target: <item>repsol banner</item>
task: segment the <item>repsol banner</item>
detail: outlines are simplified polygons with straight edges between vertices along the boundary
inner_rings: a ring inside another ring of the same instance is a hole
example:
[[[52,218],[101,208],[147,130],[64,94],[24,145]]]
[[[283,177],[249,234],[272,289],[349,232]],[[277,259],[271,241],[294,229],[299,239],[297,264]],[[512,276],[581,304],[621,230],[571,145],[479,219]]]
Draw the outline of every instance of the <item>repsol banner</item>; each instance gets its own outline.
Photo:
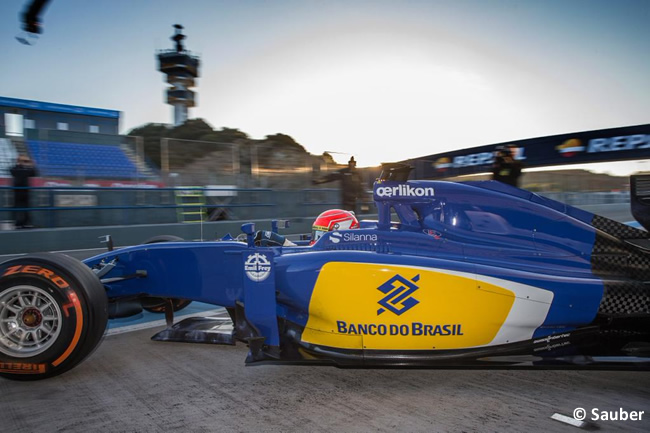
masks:
[[[645,159],[650,159],[650,124],[636,126],[581,132],[500,143],[445,153],[441,153],[404,161],[414,167],[414,179],[431,179],[486,172],[490,172],[498,146],[512,145],[516,146],[516,158],[523,163],[524,168],[589,163]]]

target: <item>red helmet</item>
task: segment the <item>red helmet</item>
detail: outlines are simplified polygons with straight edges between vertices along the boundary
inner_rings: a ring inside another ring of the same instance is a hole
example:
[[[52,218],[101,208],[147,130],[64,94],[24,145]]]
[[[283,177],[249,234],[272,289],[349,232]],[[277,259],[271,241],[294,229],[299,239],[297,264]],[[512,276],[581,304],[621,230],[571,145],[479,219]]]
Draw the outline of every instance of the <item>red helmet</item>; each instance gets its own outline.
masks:
[[[339,209],[334,209],[323,212],[319,215],[314,222],[312,228],[312,244],[318,240],[323,234],[330,231],[352,229],[359,228],[359,223],[353,212]]]

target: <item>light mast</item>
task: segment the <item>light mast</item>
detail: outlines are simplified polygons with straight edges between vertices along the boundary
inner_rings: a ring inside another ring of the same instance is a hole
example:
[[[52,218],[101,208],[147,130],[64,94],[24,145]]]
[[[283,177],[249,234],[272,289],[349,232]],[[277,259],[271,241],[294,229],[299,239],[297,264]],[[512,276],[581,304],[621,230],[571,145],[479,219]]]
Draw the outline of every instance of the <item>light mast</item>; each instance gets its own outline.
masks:
[[[182,34],[183,26],[174,24],[175,32],[170,39],[175,42],[175,49],[159,50],[157,54],[159,65],[158,70],[167,76],[167,81],[172,87],[167,89],[167,103],[173,106],[174,111],[173,122],[176,127],[182,124],[188,119],[188,109],[195,106],[195,92],[189,89],[195,86],[195,80],[199,75],[199,68],[200,62],[199,57],[184,48],[183,41],[186,37]]]

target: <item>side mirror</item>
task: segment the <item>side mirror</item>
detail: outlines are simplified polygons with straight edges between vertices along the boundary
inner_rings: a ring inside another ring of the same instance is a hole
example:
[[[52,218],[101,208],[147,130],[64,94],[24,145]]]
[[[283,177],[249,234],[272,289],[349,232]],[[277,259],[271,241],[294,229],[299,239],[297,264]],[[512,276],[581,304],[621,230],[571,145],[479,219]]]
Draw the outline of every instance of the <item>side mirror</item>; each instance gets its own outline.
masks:
[[[247,238],[247,244],[249,247],[253,247],[254,245],[255,225],[254,223],[244,223],[246,224],[242,224],[241,228],[242,232],[246,234]]]

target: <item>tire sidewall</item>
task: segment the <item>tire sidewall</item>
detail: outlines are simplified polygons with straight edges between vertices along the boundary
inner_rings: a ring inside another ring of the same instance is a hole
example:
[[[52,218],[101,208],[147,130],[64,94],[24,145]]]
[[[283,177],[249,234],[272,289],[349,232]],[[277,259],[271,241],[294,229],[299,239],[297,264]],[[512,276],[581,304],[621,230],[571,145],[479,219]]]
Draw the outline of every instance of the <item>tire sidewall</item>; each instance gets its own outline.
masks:
[[[13,379],[26,380],[38,379],[53,376],[68,370],[80,362],[94,350],[104,334],[107,320],[106,295],[100,282],[86,266],[79,262],[66,256],[48,255],[22,257],[0,264],[0,295],[15,286],[22,285],[37,287],[49,294],[55,301],[60,311],[60,331],[54,343],[41,353],[26,357],[15,357],[0,352],[0,375]]]

